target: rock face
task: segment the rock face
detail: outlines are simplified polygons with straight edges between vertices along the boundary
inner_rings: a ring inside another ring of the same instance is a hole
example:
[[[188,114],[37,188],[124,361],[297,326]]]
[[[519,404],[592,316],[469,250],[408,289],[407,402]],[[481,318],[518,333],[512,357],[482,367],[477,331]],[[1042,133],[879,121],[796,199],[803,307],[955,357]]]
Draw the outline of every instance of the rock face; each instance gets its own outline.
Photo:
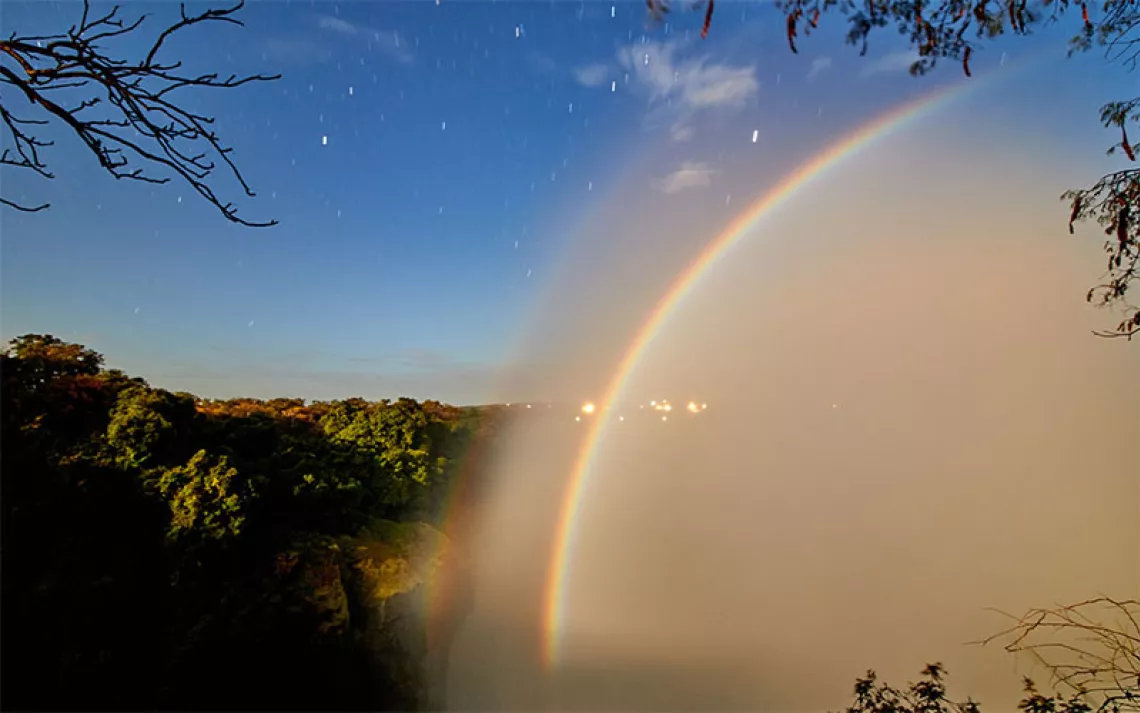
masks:
[[[285,567],[300,565],[296,580],[308,610],[317,617],[319,633],[349,647],[368,660],[366,692],[362,692],[374,709],[444,710],[446,679],[451,642],[470,605],[469,572],[445,535],[427,524],[375,521],[355,536],[309,544],[302,556],[282,560]]]

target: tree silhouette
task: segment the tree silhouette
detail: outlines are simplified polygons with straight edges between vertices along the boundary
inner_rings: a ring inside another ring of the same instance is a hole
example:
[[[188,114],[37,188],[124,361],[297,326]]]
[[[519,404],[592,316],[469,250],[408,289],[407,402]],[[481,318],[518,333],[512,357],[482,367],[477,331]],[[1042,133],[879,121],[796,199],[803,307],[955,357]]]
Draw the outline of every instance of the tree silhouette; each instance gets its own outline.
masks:
[[[42,154],[54,143],[36,136],[37,128],[53,123],[61,124],[82,141],[102,167],[114,177],[164,185],[174,173],[232,222],[247,226],[264,227],[276,224],[275,220],[260,222],[242,219],[233,204],[220,199],[210,184],[220,163],[235,177],[247,196],[255,195],[229,154],[233,150],[223,144],[211,127],[214,119],[186,108],[180,101],[183,88],[235,88],[248,83],[273,80],[280,77],[259,75],[221,78],[217,73],[194,75],[181,72],[182,62],[159,59],[166,41],[189,27],[209,23],[243,24],[233,16],[244,6],[244,0],[231,7],[188,14],[182,4],[179,19],[159,33],[143,57],[131,62],[104,50],[103,43],[135,33],[143,26],[146,14],[129,23],[120,18],[118,4],[104,15],[93,15],[86,0],[80,20],[65,33],[40,36],[11,35],[0,42],[0,117],[8,135],[0,166],[30,169],[46,179],[54,178]],[[26,205],[0,196],[0,203],[26,213],[47,209],[50,204]],[[23,97],[28,106],[16,110],[14,94]],[[27,111],[38,111],[39,117],[29,118]]]
[[[917,55],[909,71],[919,77],[934,68],[940,59],[959,62],[967,78],[972,74],[971,62],[986,41],[1008,33],[1027,36],[1036,25],[1061,21],[1079,10],[1078,30],[1069,42],[1069,53],[1103,47],[1107,61],[1134,69],[1140,56],[1140,3],[1136,0],[1103,0],[1099,3],[1074,0],[774,0],[777,7],[785,14],[785,35],[792,53],[798,53],[797,38],[817,29],[823,15],[836,12],[846,16],[848,24],[847,43],[860,47],[860,54],[866,53],[871,32],[891,25],[908,38]],[[1088,291],[1088,302],[1120,311],[1122,319],[1113,331],[1097,332],[1098,336],[1131,338],[1140,333],[1140,308],[1127,301],[1128,292],[1140,279],[1140,168],[1126,168],[1105,175],[1087,188],[1068,191],[1061,198],[1070,204],[1069,231],[1080,221],[1098,224],[1108,237],[1104,244],[1108,267],[1100,283]],[[1119,131],[1120,139],[1107,149],[1110,156],[1120,151],[1133,164],[1137,157],[1126,130],[1140,122],[1140,95],[1103,105],[1099,118],[1104,127]],[[670,0],[646,0],[651,16],[657,20],[670,11]],[[707,37],[715,0],[699,0],[692,6],[705,8],[702,37]]]

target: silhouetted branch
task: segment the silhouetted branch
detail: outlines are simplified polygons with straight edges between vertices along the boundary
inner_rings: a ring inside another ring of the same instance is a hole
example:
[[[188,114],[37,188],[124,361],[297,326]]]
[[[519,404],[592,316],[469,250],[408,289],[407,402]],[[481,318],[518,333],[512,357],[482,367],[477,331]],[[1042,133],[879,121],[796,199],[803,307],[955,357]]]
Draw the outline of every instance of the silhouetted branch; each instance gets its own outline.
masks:
[[[1010,628],[976,643],[984,645],[997,640],[1004,640],[1003,648],[1010,653],[1028,653],[1044,666],[1054,678],[1054,682],[1095,703],[1098,711],[1117,713],[1140,711],[1140,600],[1130,599],[1120,600],[1103,596],[1070,605],[1046,609],[1033,609],[1019,617],[1000,612],[1015,622]]]
[[[160,33],[143,59],[134,64],[104,54],[97,42],[133,33],[143,24],[146,14],[128,24],[119,18],[119,5],[93,20],[86,0],[80,21],[65,34],[30,37],[13,36],[0,42],[0,60],[8,59],[10,65],[0,64],[0,84],[15,88],[27,101],[70,129],[83,143],[103,168],[117,178],[160,184],[169,182],[169,176],[149,175],[147,165],[163,167],[176,174],[231,221],[246,226],[262,227],[274,225],[277,221],[255,222],[239,217],[233,203],[223,203],[208,183],[221,160],[249,198],[255,195],[231,157],[232,148],[225,146],[211,128],[213,118],[186,109],[173,101],[170,94],[185,87],[234,88],[252,82],[276,80],[280,75],[231,76],[221,79],[217,73],[189,76],[178,73],[182,62],[163,63],[157,59],[166,41],[179,31],[197,24],[220,22],[242,25],[233,15],[243,7],[244,0],[230,7],[189,15],[182,4],[179,20]],[[31,169],[46,178],[53,178],[38,150],[53,144],[35,138],[29,127],[46,124],[48,120],[18,118],[11,113],[9,96],[0,95],[0,117],[11,138],[12,149],[0,157],[0,165]],[[66,107],[47,95],[58,89],[86,89],[92,95]],[[87,116],[88,109],[110,105],[110,109],[104,116]],[[5,199],[3,203],[21,210],[30,210]]]

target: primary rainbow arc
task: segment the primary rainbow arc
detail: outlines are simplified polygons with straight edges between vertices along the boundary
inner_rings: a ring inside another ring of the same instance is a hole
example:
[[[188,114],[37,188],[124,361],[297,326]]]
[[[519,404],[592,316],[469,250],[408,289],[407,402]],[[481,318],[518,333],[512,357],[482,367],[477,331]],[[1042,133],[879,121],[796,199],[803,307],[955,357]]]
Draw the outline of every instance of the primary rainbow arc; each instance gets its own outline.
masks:
[[[787,202],[813,181],[885,136],[945,105],[951,100],[987,84],[995,77],[1007,77],[1013,71],[1009,67],[993,72],[981,79],[965,80],[898,106],[878,116],[817,153],[738,214],[677,277],[659,300],[627,348],[607,386],[579,450],[562,502],[544,596],[543,649],[546,667],[551,667],[558,662],[561,627],[566,611],[566,590],[576,525],[581,508],[584,489],[594,461],[600,439],[614,403],[621,395],[626,382],[649,345],[678,305],[717,261],[765,218]]]

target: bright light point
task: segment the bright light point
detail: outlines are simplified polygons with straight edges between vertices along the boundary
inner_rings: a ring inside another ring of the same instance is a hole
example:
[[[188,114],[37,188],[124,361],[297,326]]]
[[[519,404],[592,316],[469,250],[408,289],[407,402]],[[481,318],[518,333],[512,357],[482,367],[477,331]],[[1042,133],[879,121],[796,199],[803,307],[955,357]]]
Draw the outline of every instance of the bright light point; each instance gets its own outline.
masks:
[[[576,416],[575,419],[576,422],[580,422],[581,421],[581,417],[580,416]]]
[[[667,412],[671,412],[672,408],[672,406],[668,404],[667,403],[664,407],[664,410]]]
[[[619,416],[619,421],[624,421],[624,416]]]
[[[531,405],[529,404],[527,404],[526,407],[527,409],[531,409]]]
[[[615,18],[616,16],[616,6],[611,6],[611,18]]]
[[[611,81],[611,92],[616,92],[616,80]]]
[[[707,404],[703,403],[702,402],[701,409],[703,410],[707,408]]]
[[[656,406],[656,401],[650,401],[650,406]]]
[[[832,408],[835,409],[837,409],[839,407],[838,404],[832,404]]]
[[[354,94],[354,90],[352,86],[351,85],[348,89],[348,93],[350,97],[351,96]]]
[[[444,131],[446,130],[447,126],[446,121],[442,121],[441,124],[441,130]]]
[[[689,411],[695,413],[699,411],[698,405],[694,402],[690,402],[687,406]]]
[[[594,413],[596,409],[595,405],[591,402],[586,402],[581,408],[582,413],[589,415]]]
[[[328,141],[328,139],[327,135],[323,136],[322,137],[322,145],[327,145]]]
[[[759,134],[758,130],[754,130],[752,137],[752,143],[757,143]]]
[[[662,416],[661,420],[663,421],[667,421],[667,416]]]

